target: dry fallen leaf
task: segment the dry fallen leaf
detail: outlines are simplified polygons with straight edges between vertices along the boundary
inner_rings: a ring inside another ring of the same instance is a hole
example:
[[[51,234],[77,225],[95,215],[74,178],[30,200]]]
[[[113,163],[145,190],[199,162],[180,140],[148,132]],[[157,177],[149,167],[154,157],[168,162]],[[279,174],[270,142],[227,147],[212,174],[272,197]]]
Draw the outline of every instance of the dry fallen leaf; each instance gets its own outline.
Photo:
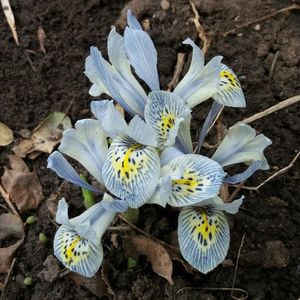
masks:
[[[71,123],[70,118],[61,112],[53,112],[36,127],[32,132],[30,138],[21,139],[17,145],[13,147],[13,151],[20,157],[26,157],[28,154],[30,159],[34,159],[42,152],[50,154],[56,146],[60,143],[63,132],[67,129],[72,127]]]
[[[7,273],[14,257],[14,253],[23,242],[24,240],[24,227],[22,221],[19,217],[9,213],[0,215],[0,240],[6,239],[9,237],[18,238],[22,238],[18,242],[13,245],[4,248],[0,248],[0,273]]]
[[[124,241],[124,245],[125,253],[127,257],[133,257],[137,255],[146,255],[150,261],[154,272],[168,280],[168,281],[172,286],[174,283],[172,279],[173,265],[167,250],[159,243],[147,237],[141,236],[135,236],[133,237],[126,237]]]
[[[50,282],[52,282],[59,277],[61,270],[59,266],[59,262],[57,260],[53,255],[49,255],[43,263],[44,268],[43,269],[41,272],[39,272],[37,276],[43,281]]]
[[[100,297],[107,296],[109,295],[108,288],[102,277],[100,272],[99,272],[94,276],[92,278],[88,278],[81,276],[78,274],[71,272],[66,276],[77,284],[86,288],[92,293],[96,296],[100,298]]]
[[[42,187],[39,181],[39,179],[35,171],[30,172],[24,162],[18,157],[18,156],[14,155],[9,157],[10,161],[11,169],[5,168],[4,174],[1,179],[2,181],[2,185],[9,196],[12,202],[16,204],[17,208],[21,211],[25,211],[27,210],[36,208],[40,204],[44,198],[42,191]]]
[[[10,213],[6,213],[1,215],[0,216],[0,240],[6,239],[10,237],[21,238],[24,234],[24,226],[22,220],[17,216]]]
[[[12,130],[4,124],[0,122],[0,146],[5,146],[11,143],[13,140],[14,139]]]
[[[11,8],[9,0],[1,0],[1,2],[5,16],[7,20],[11,30],[16,44],[19,46],[19,42],[17,33],[16,28],[14,15]]]

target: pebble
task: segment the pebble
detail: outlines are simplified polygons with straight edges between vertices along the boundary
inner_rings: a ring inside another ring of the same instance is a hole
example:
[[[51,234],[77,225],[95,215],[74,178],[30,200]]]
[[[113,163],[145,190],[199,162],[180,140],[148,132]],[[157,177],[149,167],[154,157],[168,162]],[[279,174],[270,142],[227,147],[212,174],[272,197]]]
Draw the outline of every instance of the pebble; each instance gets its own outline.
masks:
[[[260,31],[261,27],[261,25],[260,24],[256,24],[254,27],[254,30],[259,31]]]
[[[166,11],[169,10],[170,6],[170,2],[167,0],[162,0],[161,3],[161,8]]]
[[[243,35],[243,33],[238,33],[237,35],[238,37],[242,37]]]

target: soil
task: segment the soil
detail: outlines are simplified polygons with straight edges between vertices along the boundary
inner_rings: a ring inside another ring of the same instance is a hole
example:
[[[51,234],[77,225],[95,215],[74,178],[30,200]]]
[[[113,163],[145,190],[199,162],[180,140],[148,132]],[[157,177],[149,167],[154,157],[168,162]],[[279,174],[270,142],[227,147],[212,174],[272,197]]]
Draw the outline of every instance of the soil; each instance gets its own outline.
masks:
[[[0,52],[1,103],[0,120],[14,130],[15,137],[20,137],[20,129],[32,130],[52,111],[64,111],[73,103],[68,113],[73,121],[91,116],[89,105],[91,98],[88,94],[89,82],[83,73],[85,60],[91,45],[97,45],[105,55],[107,36],[112,25],[116,24],[121,33],[124,22],[121,12],[129,1],[87,0],[22,1],[18,0],[11,2],[22,47],[16,47],[3,13],[1,13]],[[187,273],[180,263],[174,262],[173,286],[153,272],[150,264],[145,258],[141,258],[137,268],[128,270],[122,243],[123,231],[117,235],[118,247],[113,247],[109,231],[104,238],[106,258],[110,263],[110,280],[117,299],[230,299],[230,292],[221,289],[232,286],[238,252],[244,234],[246,234],[241,252],[236,277],[235,286],[248,292],[250,299],[300,299],[300,236],[299,163],[287,172],[275,178],[260,189],[259,193],[243,190],[246,200],[239,213],[231,218],[231,243],[226,262],[207,275]],[[238,25],[292,4],[290,1],[260,0],[253,1],[239,0],[195,1],[201,17],[201,22],[212,38],[207,59],[219,54],[224,56],[224,62],[238,74],[247,100],[247,109],[224,109],[223,122],[229,126],[240,120],[290,97],[300,94],[300,30],[300,11],[279,14],[274,17],[238,30],[224,38],[222,33]],[[26,240],[16,254],[16,262],[2,299],[99,299],[82,285],[75,284],[68,275],[51,282],[41,280],[38,275],[43,269],[43,262],[52,252],[52,241],[56,228],[50,220],[50,215],[45,200],[39,208],[22,214],[23,221],[31,214],[38,216],[38,224],[26,227]],[[188,37],[198,41],[193,21],[193,15],[188,1],[172,0],[168,10],[162,9],[161,1],[135,1],[128,3],[140,20],[150,20],[149,32],[157,48],[161,86],[165,88],[172,78],[178,51],[191,52],[180,43]],[[274,142],[267,150],[266,155],[271,166],[270,171],[260,172],[247,182],[248,186],[256,185],[278,170],[289,164],[299,147],[299,103],[252,123],[258,132],[262,132]],[[138,226],[156,237],[167,240],[171,232],[176,229],[176,212],[150,206],[142,209]],[[58,177],[46,168],[47,155],[43,154],[33,161],[27,160],[27,164],[38,172],[46,198],[57,191],[62,182]],[[82,208],[79,190],[68,185],[63,194],[71,202],[74,213],[78,213]],[[206,103],[194,110],[192,128],[195,135],[211,104]],[[46,55],[40,51],[36,32],[39,25],[46,31]],[[1,174],[8,163],[7,155],[11,150],[10,146],[0,151]],[[21,276],[32,276],[34,284],[26,288],[22,283]],[[50,241],[46,247],[39,242],[38,235],[42,230]],[[277,55],[273,71],[271,67]],[[5,277],[1,276],[2,283]]]

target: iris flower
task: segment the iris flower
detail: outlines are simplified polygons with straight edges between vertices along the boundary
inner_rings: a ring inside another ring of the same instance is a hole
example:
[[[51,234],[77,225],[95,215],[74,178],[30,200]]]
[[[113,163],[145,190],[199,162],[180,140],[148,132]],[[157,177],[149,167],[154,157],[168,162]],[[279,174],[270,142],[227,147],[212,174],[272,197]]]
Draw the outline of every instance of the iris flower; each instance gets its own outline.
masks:
[[[64,198],[59,201],[58,210],[56,216],[57,223],[62,224],[57,231],[54,238],[54,254],[62,263],[67,268],[86,277],[91,277],[98,271],[103,259],[103,248],[101,242],[102,235],[110,225],[114,218],[117,212],[121,212],[126,211],[128,207],[126,201],[115,200],[107,194],[104,194],[103,200],[90,208],[77,217],[69,219],[68,214],[68,205]]]

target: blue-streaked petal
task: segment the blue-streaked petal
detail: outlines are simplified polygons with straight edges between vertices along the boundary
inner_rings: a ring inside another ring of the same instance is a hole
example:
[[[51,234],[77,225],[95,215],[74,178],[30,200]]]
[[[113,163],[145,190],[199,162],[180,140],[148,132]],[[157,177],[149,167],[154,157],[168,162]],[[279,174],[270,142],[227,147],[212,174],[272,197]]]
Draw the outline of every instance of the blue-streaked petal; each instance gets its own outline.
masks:
[[[220,200],[218,204],[217,202],[215,205],[216,208],[230,214],[236,214],[239,210],[240,207],[243,203],[244,196],[241,196],[240,198],[233,201],[229,203],[224,203],[222,199],[218,197],[216,197]]]
[[[245,171],[235,175],[228,177],[224,179],[224,183],[229,184],[237,184],[243,181],[245,181],[250,177],[258,170],[259,170],[261,165],[261,161],[254,161]]]
[[[112,100],[102,100],[98,101],[92,101],[91,104],[91,110],[98,120],[108,136],[112,138],[114,138],[119,135],[122,134],[126,134],[127,130],[127,124],[122,115],[115,107]]]
[[[126,50],[131,64],[133,67],[137,75],[149,86],[151,90],[155,91],[160,89],[159,82],[157,67],[157,53],[153,43],[149,35],[145,32],[141,30],[133,29],[126,27],[124,34]]]
[[[193,145],[191,137],[191,131],[190,127],[192,115],[190,114],[185,117],[185,118],[180,124],[178,132],[176,139],[175,146],[180,144],[182,149],[184,152],[184,153],[188,154],[193,152]]]
[[[129,206],[128,207],[128,203],[126,200],[114,198],[110,195],[106,193],[105,193],[101,202],[104,208],[109,212],[116,212],[114,213],[124,212],[128,210]]]
[[[187,207],[182,209],[179,215],[178,224],[178,236],[179,244],[182,255],[188,263],[200,271],[205,274],[212,270],[222,262],[225,258],[229,247],[230,237],[229,226],[223,211],[217,209],[213,206],[207,206],[203,207]]]
[[[175,147],[171,146],[170,146],[171,147],[166,147],[162,152],[160,156],[160,160],[161,164],[162,167],[169,163],[170,161],[178,156],[184,155],[185,154]]]
[[[89,90],[89,94],[94,97],[100,96],[103,92],[104,94],[104,92],[100,87],[95,84],[92,84],[91,88]]]
[[[178,96],[170,92],[164,91],[157,91],[155,92],[151,92],[148,97],[148,101],[145,108],[145,118],[146,122],[150,124],[155,130],[158,138],[158,146],[162,149],[166,146],[174,145],[177,134],[180,129],[180,123],[190,116],[191,111],[182,99]],[[190,135],[190,132],[186,130],[187,125],[181,129],[184,130],[184,133]],[[182,141],[191,141],[187,137]],[[190,144],[186,146],[189,148],[192,146]]]
[[[222,105],[232,107],[246,107],[246,103],[244,95],[239,81],[237,77],[233,71],[229,68],[226,65],[222,64],[222,69],[220,72],[220,78],[219,89],[217,93],[212,96],[213,99]]]
[[[193,48],[193,57],[190,68],[188,72],[180,82],[174,90],[174,92],[183,98],[187,103],[190,108],[192,108],[211,97],[213,95],[218,91],[219,83],[219,75],[221,68],[221,63],[222,57],[218,56],[214,57],[207,65],[203,66],[202,53],[200,49],[191,39],[188,39],[183,42],[192,46]]]
[[[138,116],[135,116],[130,122],[128,128],[128,136],[129,136],[136,141],[141,144],[150,146],[157,147],[157,136],[155,130],[147,123]]]
[[[70,227],[72,226],[69,220],[68,211],[68,207],[69,207],[64,197],[58,202],[58,206],[56,214],[56,221],[58,224],[62,224]]]
[[[147,100],[147,96],[144,90],[133,75],[131,69],[127,56],[124,39],[121,35],[116,32],[115,28],[112,28],[108,37],[108,54],[110,61],[115,69],[118,71],[114,78],[116,82],[115,86],[117,90],[126,103],[133,109],[141,115],[144,108]]]
[[[136,208],[144,204],[149,200],[155,189],[159,179],[160,167],[160,163],[158,154],[156,148],[139,144],[134,140],[127,136],[119,136],[113,140],[110,146],[105,164],[103,170],[103,178],[106,186],[111,193],[122,199],[127,199],[129,207]]]
[[[127,21],[129,28],[138,30],[142,30],[142,28],[140,24],[136,18],[132,13],[130,9],[128,9],[127,14]]]
[[[223,140],[214,154],[212,159],[216,161],[223,166],[226,166],[241,162],[245,163],[257,160],[263,160],[264,158],[263,153],[264,149],[272,143],[272,141],[262,134],[256,135],[256,131],[250,126],[242,123],[238,123],[231,127]]]
[[[65,131],[60,145],[58,149],[61,152],[76,160],[82,164],[85,168],[91,174],[101,183],[103,183],[102,176],[102,169],[108,148],[105,132],[97,120],[89,119],[83,119],[75,123],[75,129],[72,128]]]
[[[54,253],[61,263],[70,270],[79,274],[86,277],[91,277],[96,274],[102,262],[103,256],[103,249],[101,243],[99,245],[95,245],[88,240],[83,238],[73,229],[67,226],[63,225],[60,226],[55,235],[53,244],[54,248]]]
[[[170,163],[163,167],[161,171],[162,177],[166,176],[172,178],[172,190],[169,196],[168,203],[169,205],[178,207],[181,206],[193,205],[201,201],[218,195],[225,174],[221,166],[210,159],[203,156],[192,154],[187,154],[174,158]],[[178,174],[179,171],[182,175],[175,178],[172,174]]]
[[[197,153],[200,153],[200,150],[202,146],[208,130],[223,107],[224,106],[214,101],[210,110],[205,120],[200,132],[198,142],[197,149]]]
[[[51,169],[60,177],[74,184],[83,188],[85,188],[92,191],[96,193],[101,193],[101,191],[100,191],[84,181],[83,181],[74,169],[69,163],[63,156],[60,152],[56,151],[55,150],[48,158],[48,163],[47,167]]]

